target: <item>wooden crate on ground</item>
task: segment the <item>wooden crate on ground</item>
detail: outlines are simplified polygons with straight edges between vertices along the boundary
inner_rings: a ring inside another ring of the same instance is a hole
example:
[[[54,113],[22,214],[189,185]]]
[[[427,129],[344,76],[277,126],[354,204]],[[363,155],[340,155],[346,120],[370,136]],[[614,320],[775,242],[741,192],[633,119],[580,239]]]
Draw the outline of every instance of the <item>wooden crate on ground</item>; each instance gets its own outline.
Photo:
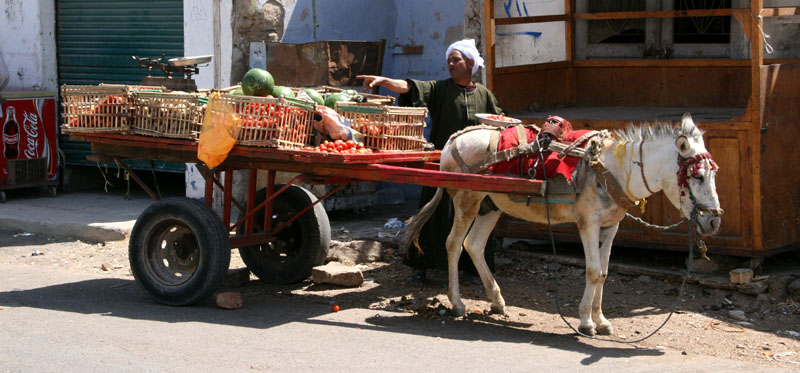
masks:
[[[359,104],[348,104],[336,103],[336,111],[346,118],[350,119],[351,127],[365,136],[365,146],[377,151],[422,151],[426,142],[424,137],[425,119],[427,115],[427,108],[403,107],[379,105],[369,103]]]
[[[223,101],[231,105],[236,113],[242,117],[242,123],[237,142],[242,145],[281,148],[300,148],[309,144],[311,137],[312,127],[311,122],[315,106],[311,102],[289,98],[272,98],[248,96],[240,96],[225,94],[221,96]]]
[[[167,90],[162,87],[100,84],[95,86],[91,85],[61,85],[61,91],[63,124],[62,129],[64,133],[124,133],[129,131],[132,111],[131,94],[137,91],[144,91],[161,92]]]
[[[201,129],[205,107],[207,99],[204,95],[196,94],[149,92],[136,92],[132,93],[133,101],[133,119],[130,126],[133,133],[142,135],[162,137],[196,139]]]

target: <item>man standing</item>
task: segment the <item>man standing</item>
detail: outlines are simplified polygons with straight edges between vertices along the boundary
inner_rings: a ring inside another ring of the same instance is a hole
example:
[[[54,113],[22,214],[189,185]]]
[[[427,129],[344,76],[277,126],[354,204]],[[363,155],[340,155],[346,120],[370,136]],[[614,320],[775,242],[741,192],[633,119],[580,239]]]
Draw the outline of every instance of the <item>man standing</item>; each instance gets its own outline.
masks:
[[[436,149],[442,149],[452,134],[468,126],[479,124],[477,113],[501,114],[502,112],[493,93],[481,84],[473,82],[472,77],[485,62],[477,50],[474,39],[466,39],[451,44],[446,51],[446,58],[450,79],[429,81],[393,79],[380,76],[364,75],[356,77],[364,80],[364,87],[368,89],[377,86],[383,86],[399,94],[399,106],[424,106],[428,108],[432,122],[430,140]],[[430,268],[446,269],[447,257],[445,243],[452,226],[454,210],[449,196],[444,194],[442,202],[438,206],[435,213],[422,229],[419,238],[421,252],[415,248],[410,248],[404,262],[415,270],[412,281],[425,280],[425,269]],[[494,270],[493,255],[495,240],[490,236],[485,251],[486,261],[490,268]],[[435,194],[436,188],[424,187],[422,193],[420,207],[428,202]],[[463,255],[459,263],[460,268],[476,273],[471,261]]]

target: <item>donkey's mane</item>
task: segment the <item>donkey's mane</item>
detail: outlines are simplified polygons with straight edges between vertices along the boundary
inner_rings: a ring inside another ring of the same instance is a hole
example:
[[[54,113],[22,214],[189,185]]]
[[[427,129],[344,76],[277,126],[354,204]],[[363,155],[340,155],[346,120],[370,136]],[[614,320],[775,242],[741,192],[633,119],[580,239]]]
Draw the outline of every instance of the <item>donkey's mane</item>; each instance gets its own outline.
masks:
[[[689,138],[693,138],[702,137],[702,132],[696,126],[692,125],[683,126],[680,124],[674,125],[669,122],[657,122],[653,123],[645,122],[640,125],[636,126],[632,123],[628,124],[625,129],[618,129],[614,130],[614,136],[618,139],[630,142],[645,140],[655,140],[665,138],[674,139],[680,136],[685,136]]]

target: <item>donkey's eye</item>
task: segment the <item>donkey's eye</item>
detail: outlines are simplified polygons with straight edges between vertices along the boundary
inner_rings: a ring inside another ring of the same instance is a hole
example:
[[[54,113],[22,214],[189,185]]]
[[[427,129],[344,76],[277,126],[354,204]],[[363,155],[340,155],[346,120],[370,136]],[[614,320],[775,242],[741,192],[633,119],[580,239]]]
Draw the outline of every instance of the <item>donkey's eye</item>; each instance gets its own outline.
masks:
[[[700,174],[696,174],[691,177],[697,180],[701,183],[703,183],[705,179],[704,175]]]

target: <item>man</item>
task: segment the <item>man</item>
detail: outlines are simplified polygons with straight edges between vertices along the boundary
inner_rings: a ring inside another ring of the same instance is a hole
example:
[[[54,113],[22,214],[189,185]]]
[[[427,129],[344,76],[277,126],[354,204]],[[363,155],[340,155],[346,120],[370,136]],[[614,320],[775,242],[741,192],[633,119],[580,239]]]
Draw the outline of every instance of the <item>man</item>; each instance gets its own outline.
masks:
[[[451,79],[428,81],[393,79],[380,76],[362,75],[356,77],[364,80],[365,90],[381,85],[399,94],[399,106],[426,106],[429,110],[432,122],[430,140],[436,149],[442,149],[452,134],[468,126],[479,124],[477,113],[501,114],[502,110],[498,105],[496,97],[484,86],[472,81],[472,76],[485,64],[476,47],[473,39],[466,39],[451,44],[446,51],[446,60]],[[426,268],[437,268],[446,269],[447,257],[445,242],[452,226],[453,216],[453,207],[449,196],[445,194],[435,213],[421,231],[419,241],[422,252],[410,247],[404,262],[416,271],[411,281],[424,281]],[[491,236],[485,251],[486,261],[490,268],[494,269],[493,252],[495,241]],[[468,255],[461,255],[460,267],[474,274],[476,271]],[[422,192],[421,206],[431,199],[437,189],[425,187]]]

